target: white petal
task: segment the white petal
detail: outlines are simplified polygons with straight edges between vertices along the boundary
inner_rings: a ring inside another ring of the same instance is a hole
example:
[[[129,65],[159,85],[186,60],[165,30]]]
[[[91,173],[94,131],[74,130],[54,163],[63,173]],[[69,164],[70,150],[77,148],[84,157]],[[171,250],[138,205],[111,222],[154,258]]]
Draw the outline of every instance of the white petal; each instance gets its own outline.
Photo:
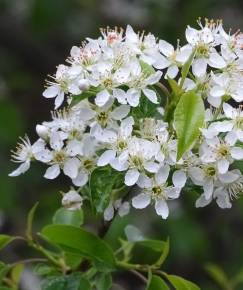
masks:
[[[59,92],[59,90],[60,90],[58,85],[54,85],[49,87],[43,92],[43,96],[46,98],[51,98],[56,97]]]
[[[163,69],[169,67],[171,63],[168,59],[159,53],[157,54],[156,54],[154,59],[155,59],[153,66],[157,69]]]
[[[60,92],[55,99],[55,109],[59,108],[62,104],[64,100],[64,92]]]
[[[26,172],[30,167],[30,163],[31,162],[27,161],[23,163],[19,166],[19,167],[9,174],[8,176],[13,177],[18,176]]]
[[[155,92],[156,91],[154,91],[150,89],[145,88],[144,90],[143,88],[143,92],[145,95],[152,103],[157,104],[158,104],[157,96]]]
[[[210,91],[210,95],[216,98],[218,98],[224,95],[225,93],[225,91],[222,87],[218,86],[214,86]]]
[[[203,58],[199,58],[201,59],[197,59],[193,62],[192,66],[192,70],[194,75],[199,78],[204,76],[206,74],[207,66],[207,61]]]
[[[185,172],[181,170],[177,170],[173,173],[172,180],[172,181],[175,187],[179,187],[180,188],[184,187],[187,179]]]
[[[125,183],[127,186],[131,186],[135,184],[136,183],[138,179],[140,174],[138,170],[136,169],[130,169],[126,172],[125,179]]]
[[[157,71],[157,72],[149,76],[145,81],[147,84],[152,85],[158,83],[160,81],[162,74],[162,72],[161,71]]]
[[[207,200],[212,198],[212,197],[214,186],[212,178],[208,178],[203,186],[205,199]]]
[[[118,213],[120,217],[122,217],[126,215],[130,212],[130,206],[129,202],[126,202],[122,203],[118,210]]]
[[[127,100],[130,106],[135,107],[137,107],[139,103],[140,97],[140,92],[134,89],[129,89],[127,92]]]
[[[231,150],[231,154],[232,158],[236,160],[240,160],[243,159],[243,149],[239,147],[233,147]]]
[[[169,209],[167,204],[165,200],[160,199],[155,202],[155,207],[156,213],[162,217],[163,219],[167,219],[167,218],[169,214]]]
[[[175,65],[173,65],[169,67],[166,74],[165,78],[169,77],[170,79],[174,79],[177,75],[179,71],[178,67]]]
[[[229,161],[226,159],[222,159],[217,162],[218,169],[220,174],[223,174],[227,172],[229,167]]]
[[[219,179],[221,182],[226,184],[229,183],[235,182],[239,177],[239,175],[232,172],[233,171],[228,171],[227,173],[223,174],[219,174]]]
[[[173,199],[174,199],[178,198],[180,194],[181,188],[177,187],[170,187],[166,188],[166,191],[168,198]]]
[[[159,164],[152,161],[148,161],[150,162],[146,162],[144,165],[144,167],[148,172],[152,173],[156,173],[159,169]]]
[[[136,196],[132,199],[132,205],[134,208],[141,209],[145,208],[150,204],[151,200],[151,198],[150,194],[144,193],[142,193]]]
[[[120,120],[124,118],[129,114],[130,110],[130,106],[126,105],[122,105],[118,107],[117,107],[112,111],[110,115],[113,119],[118,120]]]
[[[64,164],[63,170],[64,174],[68,176],[72,179],[76,178],[78,174],[78,170],[80,165],[80,161],[76,158],[71,158],[67,160],[66,160]]]
[[[128,166],[129,166],[128,162],[120,162],[118,158],[116,158],[110,161],[110,163],[111,167],[118,171],[122,171],[127,170]]]
[[[162,184],[165,183],[169,175],[170,167],[168,165],[164,165],[166,166],[161,167],[157,173],[156,173],[155,177],[156,181],[158,184]]]
[[[72,183],[76,186],[80,187],[85,185],[88,181],[88,174],[84,172],[79,172],[81,173],[78,173],[77,177],[73,179],[72,178]]]
[[[216,198],[216,201],[219,207],[224,209],[227,208],[231,208],[232,206],[232,205],[230,201],[229,196],[226,190],[222,188],[219,188],[215,190],[214,194]]]
[[[70,156],[83,155],[83,144],[82,142],[75,139],[72,139],[74,140],[69,141],[66,147],[66,153]]]
[[[168,57],[174,53],[174,48],[171,44],[164,40],[160,40],[159,43],[159,49],[164,55]]]
[[[95,100],[96,105],[100,107],[104,106],[108,101],[110,97],[110,95],[108,91],[106,90],[104,90],[98,93],[97,94]]]
[[[234,115],[234,109],[231,105],[227,103],[223,103],[223,109],[225,114],[227,118],[231,118],[232,119]]]
[[[196,208],[204,207],[208,205],[212,200],[212,198],[206,199],[204,194],[202,194],[196,201],[196,205],[195,203]]]
[[[127,103],[126,96],[126,92],[124,90],[120,89],[113,89],[113,95],[115,99],[117,99],[120,104],[125,104]]]
[[[126,31],[125,36],[126,34],[126,40],[130,41],[128,42],[137,43],[138,41],[138,35],[134,32],[133,28],[129,25],[127,25]]]
[[[226,63],[222,56],[221,57],[218,53],[214,52],[216,53],[211,53],[209,59],[209,65],[212,67],[220,69],[224,68],[226,65]]]
[[[103,152],[99,158],[97,162],[97,166],[104,166],[108,164],[114,159],[116,155],[116,151],[112,150],[108,150],[104,152]]]
[[[44,177],[48,179],[55,179],[60,173],[60,168],[58,164],[54,164],[56,165],[53,165],[46,170]]]

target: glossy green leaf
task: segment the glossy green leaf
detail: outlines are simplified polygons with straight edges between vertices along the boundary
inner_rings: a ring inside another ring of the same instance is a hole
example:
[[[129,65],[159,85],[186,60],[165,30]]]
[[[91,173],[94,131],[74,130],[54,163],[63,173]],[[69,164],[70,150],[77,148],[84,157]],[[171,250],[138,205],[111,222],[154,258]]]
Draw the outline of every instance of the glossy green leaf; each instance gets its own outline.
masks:
[[[75,273],[68,276],[62,276],[52,277],[48,279],[42,284],[41,289],[44,290],[91,290],[91,286],[87,279],[82,278],[80,273]]]
[[[146,290],[170,290],[170,289],[166,283],[159,276],[153,275],[150,280]]]
[[[78,227],[80,227],[83,223],[83,213],[82,209],[74,210],[69,210],[65,208],[61,208],[57,210],[53,217],[53,224],[61,224],[72,225]]]
[[[180,87],[182,88],[183,85],[190,69],[192,63],[195,56],[196,50],[193,50],[193,51],[190,56],[186,63],[183,66],[181,70],[181,74]]]
[[[205,110],[204,105],[202,98],[193,91],[190,91],[183,94],[180,99],[175,110],[174,115],[174,122],[178,140],[178,144],[177,159],[179,160],[186,151],[191,147],[194,142],[198,137],[200,132],[199,128],[203,126]]]
[[[0,250],[1,250],[5,247],[11,242],[16,239],[16,237],[12,237],[8,235],[1,234],[0,237]]]
[[[107,290],[111,289],[112,285],[112,278],[110,273],[103,273],[99,275],[96,281],[96,286],[97,290]]]
[[[173,79],[168,78],[168,82],[172,91],[173,95],[173,97],[181,95],[183,91],[182,90],[176,81]]]
[[[105,209],[109,204],[112,196],[117,199],[123,195],[123,193],[129,188],[124,186],[124,173],[116,171],[109,166],[101,167],[94,170],[91,175],[90,180],[90,186],[92,202],[95,208],[98,213],[103,213]],[[121,191],[118,190],[121,189]]]
[[[37,202],[31,209],[28,214],[27,220],[27,224],[26,235],[27,239],[32,240],[32,228],[34,216],[37,209],[39,203]]]
[[[83,229],[78,228],[73,226],[65,225],[49,225],[44,228],[41,232],[42,236],[45,238],[61,247],[64,251],[68,252],[89,258],[101,263],[108,268],[114,268],[115,262],[112,249],[102,240],[93,234]]]
[[[200,288],[195,284],[194,283],[183,278],[175,275],[166,275],[166,276],[169,281],[173,286],[175,289],[176,290],[200,290]]]

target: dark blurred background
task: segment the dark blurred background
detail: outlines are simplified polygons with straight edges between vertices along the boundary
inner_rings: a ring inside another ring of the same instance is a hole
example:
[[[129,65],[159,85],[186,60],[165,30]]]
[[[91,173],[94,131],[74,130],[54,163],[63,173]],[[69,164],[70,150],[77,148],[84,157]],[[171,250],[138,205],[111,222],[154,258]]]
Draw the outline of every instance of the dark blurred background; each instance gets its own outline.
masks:
[[[36,138],[35,124],[44,120],[50,120],[50,111],[53,107],[53,102],[42,97],[43,88],[46,76],[54,73],[57,65],[64,62],[69,53],[71,46],[80,44],[85,37],[98,37],[100,27],[113,26],[125,26],[130,23],[135,29],[150,31],[159,37],[176,44],[177,38],[181,38],[183,43],[186,24],[195,25],[198,17],[217,18],[223,19],[226,26],[234,31],[243,27],[243,0],[88,0],[0,0],[0,232],[7,233],[22,234],[25,228],[25,220],[28,210],[37,201],[41,201],[35,225],[37,230],[46,223],[50,222],[52,214],[60,205],[60,199],[59,190],[68,190],[67,180],[57,179],[53,181],[43,179],[44,167],[33,165],[31,170],[25,175],[14,179],[6,175],[15,168],[15,164],[10,163],[10,150],[14,149],[18,136],[23,136],[26,132],[34,142]],[[145,234],[152,238],[160,238],[164,239],[169,235],[171,240],[171,252],[165,267],[166,271],[183,276],[198,283],[203,290],[214,290],[218,289],[206,273],[204,266],[207,262],[212,262],[221,266],[227,273],[231,277],[243,268],[243,202],[240,198],[233,206],[231,210],[220,210],[213,204],[206,208],[197,210],[194,208],[195,194],[184,192],[181,204],[174,203],[168,221],[162,221],[151,211],[135,212],[123,221],[118,222],[117,226],[123,226],[125,222],[137,224]],[[11,261],[20,257],[28,257],[28,253],[20,246],[12,247],[1,257],[6,261]]]

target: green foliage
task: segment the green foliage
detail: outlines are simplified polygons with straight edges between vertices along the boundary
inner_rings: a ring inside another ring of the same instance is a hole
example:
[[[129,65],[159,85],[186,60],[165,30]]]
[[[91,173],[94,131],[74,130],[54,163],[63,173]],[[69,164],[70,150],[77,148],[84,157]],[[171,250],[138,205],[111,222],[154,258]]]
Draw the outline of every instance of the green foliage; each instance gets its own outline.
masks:
[[[213,280],[219,285],[221,289],[225,290],[229,290],[233,289],[231,286],[230,282],[225,272],[217,265],[210,263],[208,263],[205,267],[206,270]]]
[[[27,219],[27,223],[26,236],[28,240],[32,240],[32,228],[34,216],[37,209],[39,203],[37,202],[31,209],[28,214]]]
[[[82,278],[81,273],[76,273],[66,276],[49,277],[46,281],[45,280],[41,287],[42,290],[87,290],[91,290],[91,286],[89,282],[84,278]]]
[[[183,94],[180,99],[175,110],[174,115],[174,122],[178,140],[178,144],[177,159],[179,160],[182,156],[191,146],[195,142],[198,137],[200,132],[199,128],[203,126],[205,110],[204,105],[202,98],[193,91],[190,91]]]
[[[73,210],[72,211],[64,208],[61,208],[57,210],[53,217],[53,224],[59,224],[70,225],[74,226],[79,227],[83,224],[83,209]]]
[[[191,282],[181,277],[174,275],[166,275],[166,277],[176,290],[200,290],[200,288],[198,286]]]
[[[101,274],[97,277],[95,284],[97,289],[98,290],[109,290],[112,286],[112,277],[110,273],[103,273]]]
[[[155,73],[155,72],[154,68],[150,65],[141,60],[140,59],[140,63],[139,61],[142,70],[145,74],[146,75],[148,76]]]
[[[189,72],[190,68],[195,56],[196,50],[193,50],[193,51],[190,56],[186,63],[184,64],[182,68],[181,73],[180,88],[182,88],[186,78]]]
[[[170,289],[166,283],[165,283],[163,279],[156,275],[153,275],[150,280],[146,290],[170,290]]]
[[[49,225],[44,228],[41,232],[42,236],[61,247],[64,251],[79,255],[90,259],[98,262],[111,269],[115,267],[115,262],[112,250],[105,242],[93,234],[83,229],[67,225]]]
[[[104,167],[100,167],[94,170],[91,175],[90,180],[90,187],[92,204],[94,207],[97,213],[102,213],[109,204],[111,199],[114,198],[114,200],[118,199],[118,198],[123,196],[127,191],[128,187],[124,186],[124,172],[119,172],[115,170],[109,166]]]
[[[0,250],[1,250],[14,240],[17,238],[13,237],[12,237],[8,235],[1,234],[0,237]]]
[[[155,104],[150,101],[147,97],[142,94],[140,100],[139,105],[136,107],[132,108],[132,115],[137,122],[142,119],[147,118],[153,117],[153,118],[159,114],[157,110],[158,109],[158,105]]]

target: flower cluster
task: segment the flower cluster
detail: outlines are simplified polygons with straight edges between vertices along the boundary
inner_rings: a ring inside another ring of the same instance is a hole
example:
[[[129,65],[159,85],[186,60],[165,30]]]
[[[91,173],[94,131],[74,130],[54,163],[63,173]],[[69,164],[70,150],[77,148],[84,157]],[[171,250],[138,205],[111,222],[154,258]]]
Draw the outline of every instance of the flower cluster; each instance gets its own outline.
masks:
[[[165,40],[160,40],[150,33],[137,33],[128,25],[125,32],[120,28],[101,30],[101,36],[97,39],[88,38],[80,47],[73,47],[65,65],[60,65],[42,95],[47,98],[55,98],[55,110],[52,114],[52,120],[35,126],[39,139],[32,145],[26,136],[13,154],[13,161],[22,163],[10,176],[17,176],[27,171],[34,159],[48,165],[44,177],[48,179],[54,179],[62,172],[71,179],[71,190],[63,198],[63,205],[71,209],[79,208],[87,196],[82,196],[83,188],[90,187],[89,181],[92,174],[97,168],[106,167],[123,174],[125,188],[137,186],[136,196],[122,195],[111,195],[104,212],[105,219],[111,220],[116,209],[121,216],[129,212],[130,204],[135,208],[141,209],[153,204],[158,215],[166,219],[169,213],[168,201],[179,198],[183,189],[195,187],[200,195],[196,202],[197,207],[205,206],[215,199],[220,208],[231,208],[231,200],[243,192],[243,176],[237,168],[234,161],[243,159],[243,110],[235,105],[243,100],[243,35],[238,32],[234,34],[226,33],[220,21],[216,22],[206,20],[205,26],[199,20],[199,29],[187,26],[185,34],[187,43],[182,47],[179,41],[175,48]],[[203,122],[198,129],[198,135],[178,159],[179,137],[177,133],[173,112],[186,92],[195,92],[203,101],[206,109]]]

